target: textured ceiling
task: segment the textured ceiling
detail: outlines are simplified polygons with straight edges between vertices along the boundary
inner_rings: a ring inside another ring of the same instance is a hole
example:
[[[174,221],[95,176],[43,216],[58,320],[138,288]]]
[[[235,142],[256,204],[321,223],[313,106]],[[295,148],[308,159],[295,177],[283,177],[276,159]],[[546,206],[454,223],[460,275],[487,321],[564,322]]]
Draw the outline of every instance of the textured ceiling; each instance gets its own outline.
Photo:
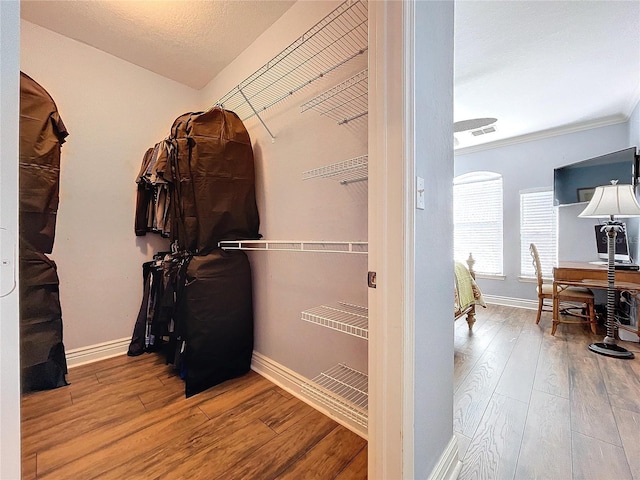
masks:
[[[531,135],[542,135],[625,120],[640,97],[640,0],[510,1],[456,1],[455,24],[455,122],[488,117],[496,117],[495,132],[475,137],[468,132],[456,133],[458,148]],[[295,2],[258,0],[170,1],[46,1],[22,0],[22,18],[195,88],[201,88],[287,10]]]
[[[22,0],[21,5],[21,17],[31,22],[104,51],[161,75],[197,89],[204,86],[262,33],[274,23],[295,1],[236,0],[232,1],[192,1],[182,0],[164,1],[158,0],[60,1]]]
[[[640,97],[640,0],[628,1],[461,1],[456,3],[455,46],[455,122],[478,117],[497,117],[496,132],[475,138],[456,133],[461,147],[502,139],[557,130],[561,131],[626,119]]]

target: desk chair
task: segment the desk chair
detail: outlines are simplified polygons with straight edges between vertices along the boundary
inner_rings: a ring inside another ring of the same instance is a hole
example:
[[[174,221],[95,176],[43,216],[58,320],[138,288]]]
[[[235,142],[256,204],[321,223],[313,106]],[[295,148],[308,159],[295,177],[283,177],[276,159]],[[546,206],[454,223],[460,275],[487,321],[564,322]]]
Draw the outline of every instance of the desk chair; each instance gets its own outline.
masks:
[[[542,311],[554,311],[553,305],[556,301],[565,304],[571,304],[565,308],[575,307],[577,303],[586,310],[586,314],[570,314],[570,316],[583,318],[588,320],[572,320],[559,318],[553,318],[553,322],[551,334],[555,335],[558,324],[562,323],[573,324],[582,324],[589,323],[591,327],[592,332],[596,334],[596,323],[594,301],[594,295],[588,288],[570,286],[558,291],[554,299],[554,289],[552,284],[546,284],[543,282],[541,265],[539,255],[535,244],[531,243],[530,250],[537,279],[538,307],[536,320],[536,324],[539,324]],[[552,305],[545,304],[545,299],[551,299]]]

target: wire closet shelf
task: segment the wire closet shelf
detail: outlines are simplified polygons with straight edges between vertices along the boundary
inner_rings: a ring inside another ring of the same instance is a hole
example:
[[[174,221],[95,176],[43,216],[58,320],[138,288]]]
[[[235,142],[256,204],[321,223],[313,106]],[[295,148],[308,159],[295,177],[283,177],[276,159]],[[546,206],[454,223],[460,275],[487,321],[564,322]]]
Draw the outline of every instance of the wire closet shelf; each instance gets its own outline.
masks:
[[[343,302],[339,302],[339,308],[322,305],[303,311],[301,315],[302,320],[319,325],[360,338],[368,339],[368,308]]]
[[[345,125],[363,117],[368,114],[368,70],[367,68],[330,89],[312,99],[301,106],[301,114],[309,110],[314,110],[336,121],[338,125]]]
[[[317,241],[265,240],[229,240],[229,241],[219,241],[219,247],[224,250],[268,251],[290,251],[305,252],[328,253],[368,254],[368,242]]]
[[[353,59],[365,53],[368,48],[368,7],[367,0],[347,0],[339,6],[284,50],[218,100],[215,104],[234,112],[244,121],[254,116],[258,118],[271,137],[274,138],[259,114]]]
[[[344,364],[338,364],[327,371],[323,372],[308,383],[303,384],[302,389],[303,393],[323,404],[340,412],[347,418],[366,428],[368,419],[368,378],[366,374],[353,369]]]
[[[344,185],[366,180],[368,179],[368,155],[363,155],[358,157],[303,172],[303,180],[307,180],[315,178],[331,178],[338,179],[340,184]]]

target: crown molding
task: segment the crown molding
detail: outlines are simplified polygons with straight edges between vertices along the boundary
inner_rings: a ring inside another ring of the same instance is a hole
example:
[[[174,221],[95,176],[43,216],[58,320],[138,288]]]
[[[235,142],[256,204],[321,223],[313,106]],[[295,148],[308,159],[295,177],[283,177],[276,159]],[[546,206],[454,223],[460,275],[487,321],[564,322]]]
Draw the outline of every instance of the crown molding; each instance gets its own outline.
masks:
[[[514,137],[507,138],[472,146],[454,149],[454,156],[464,155],[497,148],[544,139],[556,136],[565,135],[591,129],[614,125],[629,121],[629,115],[620,114],[595,121],[582,123],[573,124]]]

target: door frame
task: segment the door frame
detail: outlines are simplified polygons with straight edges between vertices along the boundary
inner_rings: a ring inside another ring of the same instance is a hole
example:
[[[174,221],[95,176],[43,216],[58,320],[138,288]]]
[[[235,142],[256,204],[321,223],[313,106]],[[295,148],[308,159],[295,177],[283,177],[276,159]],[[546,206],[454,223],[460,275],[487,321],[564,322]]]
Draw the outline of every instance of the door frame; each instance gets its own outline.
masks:
[[[369,289],[369,405],[368,444],[369,478],[414,479],[414,390],[414,350],[412,338],[415,319],[414,308],[414,228],[412,179],[414,175],[412,59],[413,47],[413,2],[375,2],[369,2],[369,141],[368,206],[369,271],[376,271],[376,289]]]
[[[16,263],[16,249],[18,225],[18,167],[19,145],[19,105],[20,37],[20,6],[17,0],[0,1],[0,206],[0,227],[8,231],[10,240],[0,240],[0,257],[7,268],[13,268],[15,273],[15,285],[18,281],[18,269]],[[20,407],[19,312],[17,287],[0,299],[0,479],[20,479],[21,456],[20,449]],[[14,263],[9,266],[5,262]]]

